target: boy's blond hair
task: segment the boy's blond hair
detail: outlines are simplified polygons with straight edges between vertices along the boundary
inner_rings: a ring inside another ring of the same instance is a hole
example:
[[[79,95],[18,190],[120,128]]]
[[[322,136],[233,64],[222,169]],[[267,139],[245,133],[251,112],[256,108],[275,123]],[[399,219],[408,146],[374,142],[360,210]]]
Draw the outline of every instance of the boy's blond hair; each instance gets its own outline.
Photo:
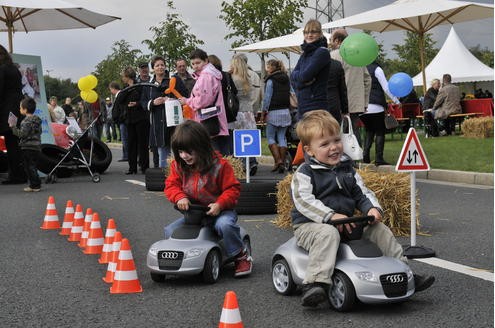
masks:
[[[325,130],[331,135],[340,135],[340,126],[336,119],[326,110],[313,110],[304,114],[302,118],[297,124],[296,128],[296,132],[300,140],[303,145],[309,145],[313,139],[322,135]]]

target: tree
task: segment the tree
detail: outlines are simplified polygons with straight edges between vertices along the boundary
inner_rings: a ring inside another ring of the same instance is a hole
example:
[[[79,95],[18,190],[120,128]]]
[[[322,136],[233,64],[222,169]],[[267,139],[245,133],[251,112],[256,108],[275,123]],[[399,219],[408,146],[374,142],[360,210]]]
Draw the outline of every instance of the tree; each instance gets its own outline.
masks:
[[[45,90],[47,98],[49,98],[52,96],[57,96],[59,104],[63,103],[66,97],[76,98],[79,94],[79,91],[76,83],[74,83],[69,79],[65,79],[65,80],[57,78],[51,77],[48,75],[44,75]]]
[[[225,39],[235,39],[231,45],[233,47],[237,47],[246,44],[257,42],[291,33],[297,28],[296,23],[300,23],[303,18],[303,13],[302,8],[307,7],[308,0],[235,0],[230,3],[222,0],[220,18],[225,22],[231,32],[225,36]],[[265,54],[260,54],[261,62],[262,75],[264,75],[265,66],[264,63]]]
[[[486,46],[483,50],[479,44],[477,46],[469,48],[469,49],[473,55],[486,65],[492,67],[493,69],[494,65],[494,52],[489,50]]]
[[[421,67],[419,45],[419,38],[418,34],[408,31],[404,40],[404,44],[393,44],[392,50],[397,54],[398,58],[387,62],[388,73],[392,74],[398,72],[404,72],[414,77],[419,72],[421,72]],[[425,65],[433,59],[439,50],[433,47],[437,43],[431,37],[431,33],[424,33],[424,55]]]
[[[173,1],[168,1],[167,4],[168,11],[166,15],[166,19],[155,26],[149,28],[149,30],[153,32],[154,36],[152,40],[147,39],[142,41],[154,54],[163,56],[166,60],[167,68],[175,67],[175,60],[182,58],[188,58],[189,54],[200,45],[205,43],[201,40],[197,39],[196,36],[189,32],[190,29],[188,25],[184,23],[180,15],[174,12],[175,8],[173,5]]]
[[[111,48],[112,53],[99,63],[97,65],[94,74],[98,80],[98,84],[96,88],[97,93],[102,97],[108,93],[108,86],[111,81],[120,81],[120,73],[127,67],[136,67],[138,62],[146,60],[140,49],[132,49],[129,43],[125,40],[115,41]]]

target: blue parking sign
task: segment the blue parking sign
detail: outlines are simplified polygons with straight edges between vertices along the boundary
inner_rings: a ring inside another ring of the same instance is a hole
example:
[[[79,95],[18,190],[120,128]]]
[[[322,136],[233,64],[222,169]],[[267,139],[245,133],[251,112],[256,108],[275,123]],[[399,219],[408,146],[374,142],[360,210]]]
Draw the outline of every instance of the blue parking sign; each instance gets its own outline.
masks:
[[[234,146],[234,157],[257,157],[261,156],[261,131],[258,129],[251,130],[233,130]]]

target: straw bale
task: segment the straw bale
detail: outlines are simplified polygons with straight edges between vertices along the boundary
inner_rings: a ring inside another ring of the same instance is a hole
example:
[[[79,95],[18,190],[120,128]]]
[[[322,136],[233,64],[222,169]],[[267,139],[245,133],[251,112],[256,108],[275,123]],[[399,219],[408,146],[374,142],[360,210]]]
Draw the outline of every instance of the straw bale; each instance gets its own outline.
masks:
[[[464,120],[461,127],[462,132],[466,138],[492,138],[494,134],[494,121],[493,117],[478,117]]]
[[[382,222],[388,226],[396,236],[405,236],[410,234],[410,219],[411,215],[410,202],[410,180],[408,174],[400,173],[375,172],[370,170],[365,169],[357,171],[362,177],[366,186],[375,193],[384,211]],[[293,206],[290,189],[292,174],[289,174],[277,184],[277,215],[273,223],[279,227],[284,228],[292,228],[290,213]],[[417,229],[419,232],[419,210],[418,212],[419,205],[418,196],[416,196]]]

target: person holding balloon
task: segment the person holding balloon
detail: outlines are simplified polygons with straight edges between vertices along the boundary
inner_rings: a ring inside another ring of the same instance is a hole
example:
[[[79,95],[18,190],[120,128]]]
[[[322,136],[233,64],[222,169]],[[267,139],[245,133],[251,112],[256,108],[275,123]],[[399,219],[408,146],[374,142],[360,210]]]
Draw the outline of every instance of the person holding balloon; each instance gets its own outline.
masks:
[[[357,33],[349,35],[345,29],[338,29],[332,32],[331,46],[331,50],[330,54],[333,59],[340,61],[344,69],[345,81],[347,87],[348,111],[351,120],[354,133],[361,146],[362,142],[358,127],[359,115],[363,113],[368,106],[369,97],[371,88],[371,78],[366,66],[375,60],[378,54],[378,47],[375,40],[370,36],[364,33]]]
[[[385,140],[385,109],[388,107],[385,95],[386,94],[392,99],[394,103],[399,104],[398,98],[389,91],[388,83],[383,71],[379,64],[375,61],[367,66],[367,69],[371,77],[372,82],[368,106],[366,112],[360,116],[365,126],[366,134],[363,150],[363,163],[370,163],[370,150],[374,140],[375,140],[375,165],[389,165],[389,163],[385,161],[383,155]],[[411,91],[409,90],[406,95]]]

